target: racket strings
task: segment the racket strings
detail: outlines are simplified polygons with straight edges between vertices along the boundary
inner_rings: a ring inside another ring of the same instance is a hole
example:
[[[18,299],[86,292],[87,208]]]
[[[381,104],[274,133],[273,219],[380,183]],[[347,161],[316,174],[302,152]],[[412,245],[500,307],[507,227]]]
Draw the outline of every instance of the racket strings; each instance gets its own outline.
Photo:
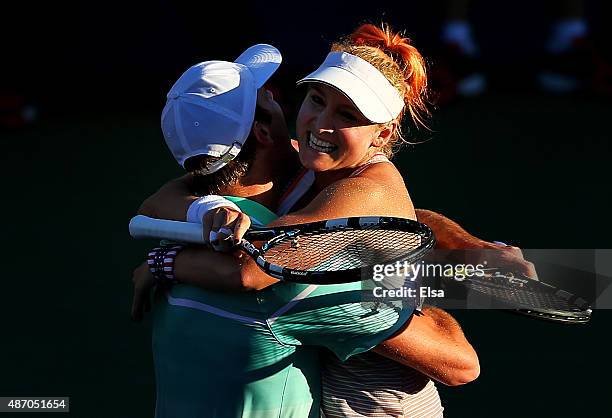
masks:
[[[487,275],[483,277],[472,277],[466,285],[469,288],[475,291],[520,307],[524,307],[536,309],[567,311],[580,310],[569,299],[558,292],[551,291],[548,287],[540,286],[538,282],[528,283],[515,282],[503,276]]]
[[[378,229],[353,229],[348,228],[331,231],[326,230],[306,233],[295,238],[286,238],[279,240],[265,252],[265,259],[270,263],[297,270],[314,271],[339,271],[370,266],[400,259],[421,245],[421,237],[417,233],[398,230]]]

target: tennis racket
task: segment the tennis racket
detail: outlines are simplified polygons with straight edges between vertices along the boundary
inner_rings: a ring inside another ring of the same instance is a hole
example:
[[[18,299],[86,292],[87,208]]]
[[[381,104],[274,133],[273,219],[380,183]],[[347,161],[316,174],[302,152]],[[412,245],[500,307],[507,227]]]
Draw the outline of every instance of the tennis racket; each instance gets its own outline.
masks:
[[[445,287],[452,292],[460,288],[463,293],[461,297],[476,304],[486,299],[488,308],[503,309],[516,313],[540,319],[564,323],[587,323],[590,319],[592,310],[587,301],[573,294],[541,281],[530,279],[525,276],[501,269],[485,269],[482,276],[474,275],[460,280],[455,277],[443,277],[442,282]]]
[[[251,228],[237,247],[251,256],[262,270],[271,276],[282,280],[310,284],[328,284],[343,283],[370,279],[366,273],[375,265],[406,261],[410,263],[420,260],[435,244],[435,239],[431,230],[427,225],[407,219],[388,217],[353,217],[271,228]],[[129,227],[130,233],[134,238],[161,238],[190,243],[203,243],[201,224],[155,219],[140,215],[131,219]],[[250,241],[265,241],[259,248],[254,245]]]

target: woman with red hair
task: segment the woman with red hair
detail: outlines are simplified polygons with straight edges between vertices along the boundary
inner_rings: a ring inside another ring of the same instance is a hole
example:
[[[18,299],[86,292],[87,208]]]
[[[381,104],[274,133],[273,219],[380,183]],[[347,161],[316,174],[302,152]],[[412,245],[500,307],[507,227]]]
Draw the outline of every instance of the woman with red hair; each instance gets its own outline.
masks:
[[[424,125],[424,117],[428,114],[426,106],[427,80],[425,63],[421,55],[408,39],[384,26],[367,24],[360,27],[346,39],[333,44],[329,55],[319,69],[300,81],[308,86],[308,91],[297,118],[297,132],[300,160],[304,167],[313,171],[315,180],[305,207],[281,218],[274,223],[297,223],[344,216],[371,215],[399,216],[416,219],[415,211],[401,176],[389,159],[402,143],[401,120],[406,113],[416,125]],[[443,410],[436,388],[428,376],[418,371],[413,366],[436,378],[436,373],[426,359],[409,357],[420,350],[411,351],[410,342],[405,347],[404,363],[413,367],[402,367],[395,361],[371,352],[353,356],[343,362],[331,353],[323,354],[323,395],[322,408],[326,417],[377,416],[441,416]],[[443,312],[426,308],[425,313],[428,319],[448,321],[449,329],[456,333],[461,332],[457,324]],[[373,350],[387,356],[397,350],[398,340],[409,341],[399,334],[396,341],[385,341]],[[475,354],[463,337],[465,351],[475,359]],[[341,190],[358,191],[348,193]]]

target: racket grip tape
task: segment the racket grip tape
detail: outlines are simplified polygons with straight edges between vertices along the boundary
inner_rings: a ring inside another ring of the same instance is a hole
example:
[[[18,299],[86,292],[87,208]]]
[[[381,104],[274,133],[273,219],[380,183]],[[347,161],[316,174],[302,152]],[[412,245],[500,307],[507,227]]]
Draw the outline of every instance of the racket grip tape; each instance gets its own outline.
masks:
[[[200,244],[204,241],[202,235],[202,224],[151,218],[143,215],[139,215],[132,218],[129,224],[129,231],[131,236],[138,239],[147,238],[154,238],[163,239]]]

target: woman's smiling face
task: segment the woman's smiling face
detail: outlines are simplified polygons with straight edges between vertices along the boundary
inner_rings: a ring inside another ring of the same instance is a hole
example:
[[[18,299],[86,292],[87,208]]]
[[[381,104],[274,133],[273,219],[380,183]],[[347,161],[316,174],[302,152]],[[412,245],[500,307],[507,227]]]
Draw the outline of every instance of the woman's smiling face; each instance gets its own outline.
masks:
[[[352,102],[343,94],[334,88],[321,83],[311,83],[297,118],[297,131],[300,159],[303,166],[318,172],[346,168],[358,167],[367,161],[371,154],[370,149],[372,145],[379,147],[388,141],[392,128],[382,127],[378,124],[373,124],[365,118]]]

